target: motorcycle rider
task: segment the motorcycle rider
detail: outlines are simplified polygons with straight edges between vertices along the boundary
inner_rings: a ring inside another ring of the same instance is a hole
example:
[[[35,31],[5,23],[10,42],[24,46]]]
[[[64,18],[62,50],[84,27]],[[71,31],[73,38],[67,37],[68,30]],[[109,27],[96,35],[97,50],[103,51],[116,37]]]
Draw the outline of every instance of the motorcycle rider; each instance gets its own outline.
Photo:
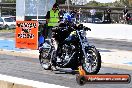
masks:
[[[60,22],[60,14],[58,6],[59,8],[59,6],[56,2],[53,6],[53,8],[49,11],[47,12],[46,19],[46,23],[48,24],[48,28],[46,32],[48,40],[49,39],[53,38],[52,39],[52,42],[54,46],[56,49],[56,56],[59,56],[56,58],[52,58],[51,69],[55,71],[56,69],[57,71],[56,64],[56,59],[61,57],[59,57],[61,54],[61,52],[59,51],[61,47],[61,43],[58,43],[52,36],[52,28],[56,26],[61,26],[61,23],[64,24],[62,23],[64,22]],[[71,19],[69,15],[64,16],[64,20],[65,19],[67,18],[69,21]]]
[[[47,12],[46,18],[46,22],[48,26],[48,27],[46,31],[46,36],[45,36],[47,39],[51,39],[52,37],[52,28],[59,25],[58,24],[58,23],[60,19],[59,16],[59,7],[58,9],[59,5],[56,3],[55,3],[50,11]],[[53,70],[57,70],[55,64],[55,63],[53,60],[52,63],[51,69]]]
[[[57,68],[56,68],[56,61],[60,60],[61,59],[62,52],[61,53],[62,45],[63,45],[63,41],[65,40],[62,38],[62,36],[65,37],[67,34],[66,35],[61,35],[61,31],[58,31],[58,30],[61,30],[61,29],[55,29],[55,30],[53,30],[54,34],[56,35],[57,32],[57,35],[59,34],[59,36],[56,37],[56,36],[53,36],[52,41],[54,39],[54,42],[53,43],[56,42],[56,46],[55,46],[55,44],[53,44],[55,48],[56,47],[56,49],[55,50],[57,50],[55,51],[56,52],[56,57],[52,58],[52,67],[51,68],[52,70],[57,70]],[[67,24],[66,22],[71,22],[71,15],[69,13],[65,13],[62,20],[59,23],[58,27],[62,27],[63,28],[63,27],[66,27]],[[70,29],[67,29],[67,31]],[[63,30],[63,29],[62,29]]]

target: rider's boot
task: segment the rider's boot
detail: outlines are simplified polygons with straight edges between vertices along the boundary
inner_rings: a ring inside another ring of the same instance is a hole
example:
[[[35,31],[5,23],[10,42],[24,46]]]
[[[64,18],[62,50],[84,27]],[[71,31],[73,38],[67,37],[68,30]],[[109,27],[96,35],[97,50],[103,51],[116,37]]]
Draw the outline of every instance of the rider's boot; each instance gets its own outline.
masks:
[[[57,67],[52,65],[51,68],[52,71],[58,71],[58,69],[56,68]]]
[[[52,62],[51,69],[53,71],[57,71],[58,69],[56,67],[56,58],[54,58],[53,60],[52,58]]]

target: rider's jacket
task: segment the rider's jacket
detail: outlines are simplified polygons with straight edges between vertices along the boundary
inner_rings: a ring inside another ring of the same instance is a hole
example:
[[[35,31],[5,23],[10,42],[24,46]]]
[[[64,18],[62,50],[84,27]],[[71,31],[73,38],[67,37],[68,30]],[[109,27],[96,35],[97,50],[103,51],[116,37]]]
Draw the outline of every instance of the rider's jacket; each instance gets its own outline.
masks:
[[[58,25],[59,17],[59,13],[58,9],[55,13],[53,10],[50,10],[50,20],[49,18],[48,26],[57,26]]]

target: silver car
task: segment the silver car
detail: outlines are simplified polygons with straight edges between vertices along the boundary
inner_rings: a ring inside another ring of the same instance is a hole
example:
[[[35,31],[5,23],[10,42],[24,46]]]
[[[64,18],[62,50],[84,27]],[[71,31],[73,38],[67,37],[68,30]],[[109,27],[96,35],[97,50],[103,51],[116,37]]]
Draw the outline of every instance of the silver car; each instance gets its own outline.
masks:
[[[1,20],[3,23],[3,28],[8,29],[14,29],[16,27],[16,23],[12,18],[8,17],[1,17],[0,19],[3,19]]]
[[[4,25],[3,20],[4,19],[0,18],[0,30],[4,28]]]

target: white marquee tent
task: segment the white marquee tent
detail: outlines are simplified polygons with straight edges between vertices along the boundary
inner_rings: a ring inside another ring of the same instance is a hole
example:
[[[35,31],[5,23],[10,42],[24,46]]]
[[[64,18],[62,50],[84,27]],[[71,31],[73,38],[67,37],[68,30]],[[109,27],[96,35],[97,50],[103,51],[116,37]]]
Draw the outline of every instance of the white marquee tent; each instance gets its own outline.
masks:
[[[27,16],[37,16],[38,19],[38,16],[45,16],[47,12],[47,11],[51,9],[56,0],[16,0],[16,20],[23,21],[24,21],[26,15]]]

